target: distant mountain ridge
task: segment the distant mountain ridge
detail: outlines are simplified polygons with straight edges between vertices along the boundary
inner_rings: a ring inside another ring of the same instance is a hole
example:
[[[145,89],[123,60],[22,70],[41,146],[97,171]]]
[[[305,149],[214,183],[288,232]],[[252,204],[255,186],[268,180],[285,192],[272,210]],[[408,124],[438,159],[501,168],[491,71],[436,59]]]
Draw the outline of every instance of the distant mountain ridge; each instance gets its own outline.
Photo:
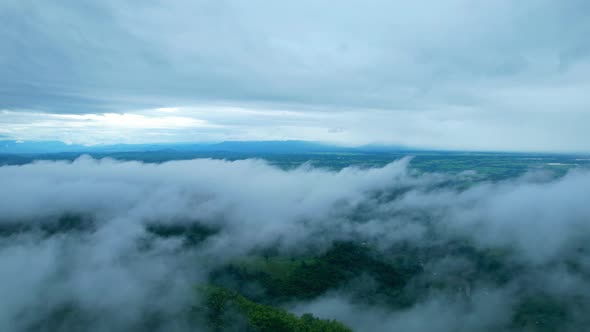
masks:
[[[59,141],[27,141],[4,140],[0,142],[0,153],[7,154],[34,154],[65,153],[69,152],[76,153],[148,152],[153,151],[203,152],[225,152],[248,153],[314,153],[329,152],[390,151],[410,150],[400,146],[384,146],[370,145],[358,147],[345,147],[310,141],[293,140],[277,141],[227,141],[216,143],[165,143],[143,144],[121,144],[88,146],[73,144],[69,144]]]

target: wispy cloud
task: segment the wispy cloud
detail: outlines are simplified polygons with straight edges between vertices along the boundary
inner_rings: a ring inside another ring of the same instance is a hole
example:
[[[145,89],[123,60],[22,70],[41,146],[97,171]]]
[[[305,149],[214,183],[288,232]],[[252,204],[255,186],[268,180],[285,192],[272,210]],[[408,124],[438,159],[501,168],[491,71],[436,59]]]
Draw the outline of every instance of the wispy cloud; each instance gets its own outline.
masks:
[[[527,290],[539,294],[553,294],[560,299],[576,298],[570,313],[587,308],[590,283],[587,277],[590,265],[586,254],[590,232],[590,207],[587,203],[590,185],[590,173],[578,170],[556,179],[530,175],[497,183],[477,183],[464,190],[442,185],[455,177],[442,174],[416,174],[409,169],[407,158],[379,168],[361,169],[350,167],[335,172],[306,166],[285,172],[260,160],[225,161],[208,159],[148,164],[82,157],[73,162],[43,161],[21,166],[0,166],[0,255],[1,329],[15,331],[25,330],[69,304],[75,304],[82,316],[61,323],[69,331],[86,316],[88,331],[129,330],[155,311],[171,323],[183,323],[175,315],[194,299],[193,285],[207,280],[207,274],[215,267],[265,248],[275,248],[287,256],[312,247],[316,253],[330,246],[334,241],[351,239],[371,244],[378,254],[389,256],[400,242],[416,248],[461,239],[476,249],[503,254],[501,264],[516,264],[518,270],[510,272],[507,281],[490,284],[487,273],[496,273],[491,266],[482,271],[459,253],[424,258],[424,268],[411,274],[410,290],[414,282],[426,296],[404,309],[395,310],[379,303],[368,304],[352,300],[353,290],[371,286],[366,281],[290,306],[295,312],[311,312],[322,317],[340,319],[359,331],[421,330],[464,331],[499,329],[512,319],[514,301],[519,300]],[[153,237],[146,228],[155,223],[163,225],[201,225],[219,230],[203,241],[187,248],[180,239]],[[441,290],[428,292],[423,282],[440,282],[440,278],[470,289],[465,299]],[[574,332],[588,320],[585,312],[569,319]],[[49,227],[65,216],[79,217],[60,227]],[[165,326],[161,330],[184,330]]]

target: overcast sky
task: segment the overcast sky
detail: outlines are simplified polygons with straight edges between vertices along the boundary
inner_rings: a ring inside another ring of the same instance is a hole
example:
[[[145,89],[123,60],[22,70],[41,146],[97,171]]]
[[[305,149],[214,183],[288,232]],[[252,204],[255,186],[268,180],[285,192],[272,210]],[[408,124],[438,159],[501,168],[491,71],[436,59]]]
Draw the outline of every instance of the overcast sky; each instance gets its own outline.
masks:
[[[336,1],[300,0],[296,1],[228,0],[201,1],[167,0],[136,1],[132,0],[68,1],[0,0],[0,135],[10,139],[31,140],[53,139],[88,144],[193,141],[302,139],[348,144],[386,143],[446,149],[503,150],[590,151],[590,1],[580,0],[556,0]]]

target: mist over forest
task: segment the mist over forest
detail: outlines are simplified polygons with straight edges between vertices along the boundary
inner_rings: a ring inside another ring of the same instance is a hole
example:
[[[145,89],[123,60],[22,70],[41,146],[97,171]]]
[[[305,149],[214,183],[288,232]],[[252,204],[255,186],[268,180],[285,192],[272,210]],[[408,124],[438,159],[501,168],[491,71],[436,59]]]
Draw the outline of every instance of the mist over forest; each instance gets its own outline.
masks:
[[[590,332],[590,0],[412,0],[333,1],[205,0],[0,0],[0,332]]]
[[[83,156],[73,161],[36,161],[25,165],[0,167],[0,308],[0,329],[4,331],[497,331],[584,331],[590,322],[590,247],[590,171],[581,167],[557,176],[542,169],[499,181],[481,180],[476,170],[456,174],[416,171],[409,156],[379,167],[350,167],[334,170],[307,164],[285,170],[260,159],[228,160],[202,159],[148,163]]]

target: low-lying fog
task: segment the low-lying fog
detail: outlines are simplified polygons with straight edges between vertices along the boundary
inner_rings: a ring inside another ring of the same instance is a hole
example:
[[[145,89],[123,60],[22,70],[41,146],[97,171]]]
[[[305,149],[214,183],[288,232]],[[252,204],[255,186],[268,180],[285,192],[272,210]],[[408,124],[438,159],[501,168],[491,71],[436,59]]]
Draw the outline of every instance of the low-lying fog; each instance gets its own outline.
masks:
[[[334,172],[307,165],[286,172],[261,160],[226,161],[205,159],[148,164],[82,157],[73,162],[41,161],[21,166],[0,166],[0,331],[43,330],[44,319],[69,304],[89,313],[82,318],[63,321],[62,330],[112,331],[139,328],[147,316],[168,317],[161,331],[192,330],[201,328],[174,318],[195,300],[194,286],[206,282],[209,271],[248,253],[272,247],[287,255],[310,250],[320,252],[336,241],[360,241],[384,253],[403,241],[417,247],[452,238],[468,239],[476,248],[499,250],[520,269],[510,281],[500,285],[470,279],[468,295],[459,299],[445,292],[435,293],[404,311],[352,301],[350,289],[334,289],[317,298],[283,305],[295,313],[310,312],[319,317],[336,319],[358,331],[483,331],[498,328],[511,319],[514,305],[523,288],[577,303],[567,307],[572,331],[587,328],[587,304],[590,299],[590,261],[587,250],[590,237],[590,171],[571,171],[559,179],[543,173],[530,173],[516,179],[495,183],[470,181],[473,171],[458,175],[422,174],[412,171],[409,157],[380,168],[362,169],[351,167]],[[158,237],[148,231],[148,225],[196,224],[216,231],[193,247],[174,237]],[[470,269],[469,263],[448,255],[424,267],[432,276],[460,276]]]

